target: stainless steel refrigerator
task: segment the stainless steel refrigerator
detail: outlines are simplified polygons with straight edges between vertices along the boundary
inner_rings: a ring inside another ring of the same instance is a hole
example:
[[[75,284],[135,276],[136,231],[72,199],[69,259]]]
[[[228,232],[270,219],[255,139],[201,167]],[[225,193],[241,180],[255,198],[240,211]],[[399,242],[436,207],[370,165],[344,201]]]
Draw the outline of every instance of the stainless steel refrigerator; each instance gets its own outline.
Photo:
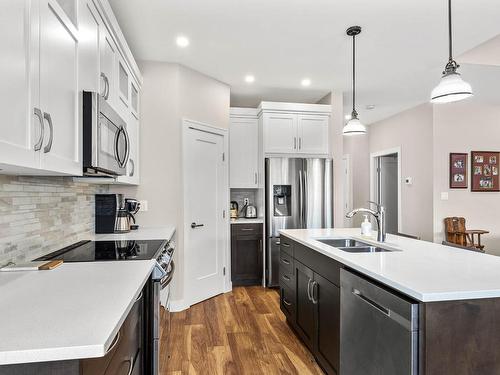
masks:
[[[321,158],[265,158],[266,230],[266,285],[271,288],[279,285],[279,230],[284,229],[317,228],[328,228],[333,227],[333,163],[331,159]]]

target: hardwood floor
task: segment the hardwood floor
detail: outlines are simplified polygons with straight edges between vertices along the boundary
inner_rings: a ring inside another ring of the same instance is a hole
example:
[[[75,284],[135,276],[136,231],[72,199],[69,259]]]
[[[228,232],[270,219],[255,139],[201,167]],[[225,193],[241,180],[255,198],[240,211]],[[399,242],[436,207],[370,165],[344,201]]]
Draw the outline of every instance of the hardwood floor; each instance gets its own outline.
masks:
[[[279,295],[277,291],[260,287],[237,287],[230,293],[223,294],[198,304],[183,312],[162,314],[161,350],[160,357],[160,375],[206,374],[323,374],[313,357],[291,330],[279,308]]]

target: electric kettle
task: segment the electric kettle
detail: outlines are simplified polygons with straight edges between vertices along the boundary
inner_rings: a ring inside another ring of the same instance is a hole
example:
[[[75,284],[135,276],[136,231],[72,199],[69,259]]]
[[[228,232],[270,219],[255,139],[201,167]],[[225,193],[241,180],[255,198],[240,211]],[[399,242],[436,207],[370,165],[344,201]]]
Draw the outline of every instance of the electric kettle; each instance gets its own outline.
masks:
[[[257,211],[255,206],[248,204],[247,206],[246,204],[245,214],[245,218],[257,218]]]

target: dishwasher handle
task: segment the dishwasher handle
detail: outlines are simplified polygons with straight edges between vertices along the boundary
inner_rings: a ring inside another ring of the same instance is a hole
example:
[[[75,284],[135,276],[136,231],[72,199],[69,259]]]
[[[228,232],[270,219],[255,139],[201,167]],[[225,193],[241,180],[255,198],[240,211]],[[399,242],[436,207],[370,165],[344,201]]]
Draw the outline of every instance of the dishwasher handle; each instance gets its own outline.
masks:
[[[354,288],[352,291],[352,294],[360,299],[372,307],[389,317],[391,316],[391,312],[390,309],[386,308],[369,298],[363,295],[359,290]]]

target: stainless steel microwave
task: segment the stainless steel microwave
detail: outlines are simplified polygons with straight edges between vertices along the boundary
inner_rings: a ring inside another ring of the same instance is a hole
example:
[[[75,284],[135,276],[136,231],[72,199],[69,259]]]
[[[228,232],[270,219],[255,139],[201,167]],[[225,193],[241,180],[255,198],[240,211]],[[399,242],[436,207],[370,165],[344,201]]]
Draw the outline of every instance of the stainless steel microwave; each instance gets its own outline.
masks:
[[[126,123],[99,93],[83,91],[83,163],[84,175],[89,176],[118,176],[125,175],[130,152],[130,139],[127,132]]]

